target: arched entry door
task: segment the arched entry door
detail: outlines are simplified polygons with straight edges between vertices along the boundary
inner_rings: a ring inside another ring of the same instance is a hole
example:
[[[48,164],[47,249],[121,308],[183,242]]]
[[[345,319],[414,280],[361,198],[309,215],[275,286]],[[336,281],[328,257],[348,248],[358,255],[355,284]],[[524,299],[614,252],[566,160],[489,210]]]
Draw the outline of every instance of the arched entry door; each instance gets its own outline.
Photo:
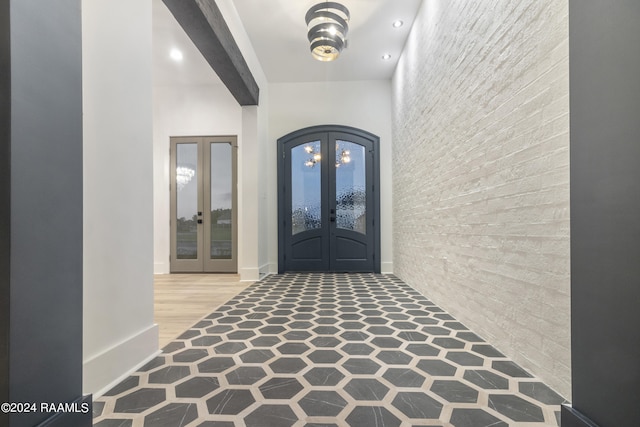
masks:
[[[349,127],[326,125],[302,129],[278,139],[279,239],[279,272],[292,271],[363,272],[380,272],[379,248],[380,244],[379,221],[379,178],[378,137],[365,131]]]

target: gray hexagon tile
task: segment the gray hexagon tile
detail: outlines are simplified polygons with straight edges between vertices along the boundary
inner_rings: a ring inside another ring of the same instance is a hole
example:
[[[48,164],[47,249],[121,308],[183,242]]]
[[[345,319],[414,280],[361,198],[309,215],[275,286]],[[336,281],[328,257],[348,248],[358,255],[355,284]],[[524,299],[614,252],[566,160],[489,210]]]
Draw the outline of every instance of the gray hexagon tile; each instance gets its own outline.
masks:
[[[477,427],[481,426],[502,427],[509,427],[508,423],[491,414],[484,409],[464,408],[454,408],[450,420],[450,422],[456,427]]]
[[[420,360],[417,364],[417,368],[432,376],[436,377],[440,376],[451,377],[455,375],[457,371],[456,367],[442,360],[434,359],[426,359]]]
[[[133,423],[133,419],[105,419],[101,421],[93,424],[96,427],[132,427]]]
[[[206,421],[200,424],[197,424],[197,427],[235,427],[235,423],[233,422],[221,421]]]
[[[422,388],[426,378],[422,375],[411,369],[407,368],[388,368],[382,377],[396,387],[401,387]]]
[[[346,406],[348,402],[339,394],[335,391],[329,390],[327,391],[312,391],[302,397],[298,403],[305,413],[309,416],[336,417]]]
[[[219,380],[214,377],[194,377],[180,384],[175,387],[175,395],[179,398],[201,398],[220,387]]]
[[[265,399],[291,399],[299,392],[305,388],[296,378],[282,377],[276,377],[268,380],[259,387],[260,392]]]
[[[304,374],[304,378],[310,385],[315,386],[336,386],[345,376],[343,373],[334,367],[315,367]]]
[[[191,374],[191,370],[189,366],[175,365],[170,365],[155,371],[149,374],[148,378],[148,382],[152,384],[171,384],[190,375]]]
[[[287,374],[285,373],[294,374],[299,372],[308,367],[306,362],[300,358],[292,357],[283,357],[277,359],[268,365],[273,372],[277,374]]]
[[[294,354],[302,354],[308,351],[310,347],[303,343],[285,343],[276,348],[282,354],[287,354],[285,355]]]
[[[443,406],[444,405],[425,393],[421,392],[399,392],[396,396],[392,403],[392,405],[401,411],[406,417],[413,419],[438,419],[440,416]]]
[[[211,335],[207,335],[191,340],[191,345],[195,347],[210,347],[216,344],[218,344],[223,341],[221,340],[223,339],[218,336]]]
[[[539,382],[521,382],[519,385],[519,392],[532,398],[541,403],[548,405],[560,405],[567,402],[566,400],[554,391],[544,384]]]
[[[274,405],[266,404],[261,406],[243,419],[246,427],[263,427],[267,426],[274,427],[292,427],[299,419],[288,405]]]
[[[236,365],[234,361],[231,357],[212,357],[198,364],[197,365],[197,370],[201,373],[220,373]]]
[[[357,375],[374,375],[381,369],[381,365],[367,358],[352,358],[347,360],[342,363],[342,367],[352,374]]]
[[[565,399],[520,367],[428,299],[392,275],[366,274],[293,273],[266,277],[227,302],[164,348],[161,354],[94,401],[94,425],[101,427],[239,427],[421,427],[425,426],[456,427],[557,426],[559,409]]]
[[[218,414],[237,415],[253,404],[255,400],[250,390],[242,389],[235,389],[229,388],[219,392],[219,393],[207,400],[207,406],[210,414]]]
[[[408,365],[412,362],[413,358],[412,356],[401,351],[397,350],[390,351],[386,350],[378,353],[375,357],[379,360],[388,365]]]
[[[489,407],[506,416],[514,421],[525,422],[544,422],[544,417],[542,409],[538,406],[515,395],[489,395]]]
[[[490,390],[495,389],[508,389],[509,385],[509,381],[500,375],[486,370],[467,370],[464,374],[464,379],[482,389],[486,389]]]
[[[361,343],[350,343],[343,346],[341,350],[349,355],[367,355],[371,354],[374,350],[374,348],[367,344]]]
[[[449,402],[458,403],[476,403],[478,398],[479,393],[478,390],[463,383],[455,380],[435,380],[430,389],[431,391]]]
[[[382,401],[389,391],[389,388],[374,378],[358,378],[356,379],[352,379],[343,389],[356,400],[377,401]]]
[[[122,381],[120,384],[119,384],[104,394],[104,396],[114,396],[120,394],[124,392],[132,389],[138,386],[140,378],[137,376],[132,376]]]
[[[241,361],[245,363],[263,363],[275,357],[272,351],[265,349],[254,349],[246,352],[240,355]]]
[[[183,427],[187,425],[198,417],[197,405],[194,403],[170,403],[146,416],[145,415],[144,426],[153,427]]]
[[[471,353],[463,351],[449,351],[445,358],[456,363],[462,366],[482,366],[484,363],[484,359]]]
[[[251,385],[256,383],[268,375],[265,372],[261,367],[255,366],[241,366],[231,371],[225,375],[227,382],[232,385]]]
[[[165,401],[166,397],[166,390],[157,388],[140,388],[115,400],[115,406],[114,413],[141,413]],[[103,410],[103,417],[105,414]]]
[[[396,427],[401,427],[401,420],[384,407],[378,406],[358,406],[352,411],[346,419],[347,425],[350,427],[369,427],[373,426]]]

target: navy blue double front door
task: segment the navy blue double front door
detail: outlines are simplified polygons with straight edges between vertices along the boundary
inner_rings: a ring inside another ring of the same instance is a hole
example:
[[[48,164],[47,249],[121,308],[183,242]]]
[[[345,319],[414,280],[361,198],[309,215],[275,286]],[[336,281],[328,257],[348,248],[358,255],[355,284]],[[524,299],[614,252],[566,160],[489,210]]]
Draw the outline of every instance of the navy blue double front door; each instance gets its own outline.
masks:
[[[379,180],[378,137],[362,130],[341,126],[316,126],[291,133],[278,140],[279,187],[279,271],[380,272],[379,247]]]

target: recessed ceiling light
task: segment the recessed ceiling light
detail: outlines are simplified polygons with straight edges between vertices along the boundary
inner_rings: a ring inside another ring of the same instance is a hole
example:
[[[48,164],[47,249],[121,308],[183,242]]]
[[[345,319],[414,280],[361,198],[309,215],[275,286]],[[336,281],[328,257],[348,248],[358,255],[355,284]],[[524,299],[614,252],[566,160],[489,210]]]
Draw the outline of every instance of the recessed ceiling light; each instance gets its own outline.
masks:
[[[398,28],[402,27],[404,23],[403,22],[402,20],[397,20],[393,22],[392,25],[394,28]]]
[[[175,48],[171,50],[170,55],[171,59],[175,60],[173,61],[179,62],[183,60],[183,55],[181,51]]]
[[[384,60],[390,60],[392,56],[390,55],[392,54],[387,53],[383,55],[382,58]]]

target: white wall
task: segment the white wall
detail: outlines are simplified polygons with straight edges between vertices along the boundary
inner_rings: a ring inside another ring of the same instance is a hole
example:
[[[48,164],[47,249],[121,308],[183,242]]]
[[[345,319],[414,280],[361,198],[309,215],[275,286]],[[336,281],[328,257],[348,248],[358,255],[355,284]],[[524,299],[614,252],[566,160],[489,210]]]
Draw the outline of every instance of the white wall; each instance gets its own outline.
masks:
[[[242,109],[222,83],[213,83],[209,85],[189,85],[153,86],[153,135],[154,145],[153,149],[154,179],[154,270],[156,274],[169,274],[170,234],[170,196],[169,189],[170,175],[169,166],[170,156],[169,152],[171,136],[192,136],[237,135],[241,145],[242,117]]]
[[[268,143],[268,104],[269,93],[267,80],[232,0],[217,0],[216,2],[260,89],[259,106],[242,106],[242,141],[238,152],[239,170],[239,216],[241,223],[239,230],[239,272],[243,281],[257,280],[266,271],[267,265],[266,258],[268,245],[266,229],[261,228],[261,224],[275,222],[276,218],[271,218],[266,205],[266,191],[267,173],[262,158]]]
[[[87,0],[82,2],[83,47],[84,203],[84,334],[83,352],[84,366],[84,392],[98,394],[123,375],[156,353],[158,346],[158,332],[153,320],[153,213],[152,197],[153,173],[151,62],[151,0]]]
[[[269,218],[274,218],[269,229],[269,265],[272,272],[277,271],[277,215],[277,139],[293,131],[310,126],[326,124],[333,124],[351,126],[365,130],[380,137],[381,255],[381,272],[393,272],[392,252],[391,156],[392,137],[391,132],[391,85],[389,81],[347,81],[343,82],[300,83],[274,83],[269,86],[269,149],[266,164],[268,168],[268,204]]]
[[[216,2],[260,89],[260,105],[240,107],[224,85],[218,84],[192,86],[186,85],[154,86],[154,226],[155,242],[154,246],[155,272],[160,274],[169,272],[169,143],[169,136],[190,135],[238,135],[238,247],[238,271],[243,281],[257,280],[261,273],[267,272],[267,228],[270,221],[266,207],[266,169],[262,161],[267,145],[267,128],[268,88],[265,76],[235,8],[231,0],[220,0]]]
[[[568,7],[567,0],[530,0],[515,2],[471,2],[463,0],[428,0],[423,3],[393,79],[393,122],[394,264],[395,272],[513,359],[570,398],[569,114]]]

